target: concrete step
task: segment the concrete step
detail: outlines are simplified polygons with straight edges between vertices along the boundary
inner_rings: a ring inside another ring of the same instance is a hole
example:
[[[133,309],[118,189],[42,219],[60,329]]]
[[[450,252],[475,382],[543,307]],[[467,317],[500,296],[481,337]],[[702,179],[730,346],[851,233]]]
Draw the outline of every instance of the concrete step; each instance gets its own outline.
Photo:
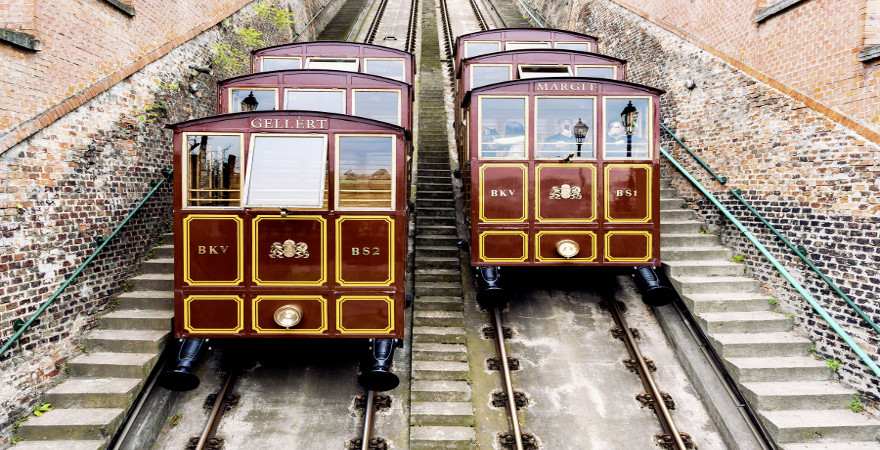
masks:
[[[806,442],[815,441],[820,439],[824,441],[865,441],[876,439],[880,429],[880,421],[863,414],[854,413],[848,410],[835,409],[833,410],[795,410],[761,411],[759,413],[775,441],[779,443]]]
[[[416,212],[419,217],[448,217],[455,218],[456,209],[451,207],[416,207]]]
[[[133,285],[136,290],[157,290],[172,291],[174,278],[173,273],[159,273],[155,274],[142,274],[129,278],[129,280]]]
[[[464,328],[460,327],[435,327],[415,326],[413,329],[413,340],[414,344],[419,343],[432,343],[455,344],[462,344],[466,343],[466,334]]]
[[[417,200],[420,199],[454,199],[454,191],[446,189],[440,190],[433,190],[422,188],[418,188],[416,196]]]
[[[415,271],[416,282],[432,282],[436,281],[445,282],[461,282],[461,274],[460,269],[446,269],[428,268],[430,269],[417,268]]]
[[[414,325],[421,326],[447,327],[449,326],[460,327],[464,327],[464,317],[462,312],[456,311],[446,311],[416,310],[413,315],[413,321]]]
[[[474,429],[469,426],[417,426],[410,429],[410,450],[473,450],[476,439]]]
[[[136,291],[123,292],[116,297],[118,300],[121,308],[132,309],[143,309],[170,310],[173,306],[173,291],[151,290],[134,290]]]
[[[162,330],[171,330],[172,321],[174,314],[172,310],[140,309],[120,309],[105,314],[98,319],[101,328],[108,329],[118,329],[122,330],[137,329]]]
[[[716,245],[711,246],[704,246],[700,247],[696,246],[669,247],[661,246],[661,254],[664,261],[689,260],[730,260],[732,253],[728,248]]]
[[[417,254],[416,259],[416,266],[423,268],[430,268],[451,269],[458,268],[460,263],[459,258],[455,257],[421,257]]]
[[[768,382],[821,381],[830,380],[833,372],[821,361],[809,356],[799,355],[786,356],[752,357],[746,356],[725,358],[725,364],[733,377],[740,383],[757,382]]]
[[[118,352],[137,353],[157,353],[161,350],[165,340],[169,338],[170,334],[169,330],[93,330],[84,336],[82,341],[86,348],[92,351]]]
[[[447,208],[455,206],[455,202],[454,198],[425,198],[421,199],[416,199],[416,209],[425,208]]]
[[[440,245],[436,246],[416,246],[416,256],[441,257],[458,257],[459,253],[459,248],[456,246],[445,246]]]
[[[417,296],[415,299],[415,309],[421,311],[463,311],[463,301],[462,297],[448,296]]]
[[[670,280],[678,292],[683,294],[702,293],[743,292],[760,292],[760,286],[757,281],[749,277],[713,276],[672,276]]]
[[[665,221],[672,221],[693,220],[696,216],[695,212],[690,209],[680,209],[661,209],[661,223]]]
[[[676,197],[665,197],[661,195],[660,204],[661,210],[672,210],[681,209],[686,207],[685,202],[683,199]]]
[[[152,248],[152,253],[155,258],[174,258],[174,246],[171,244],[162,244],[164,245],[159,245]]]
[[[677,190],[673,188],[665,187],[666,188],[661,188],[660,193],[661,198],[679,198],[678,195]]]
[[[101,450],[105,449],[107,442],[103,440],[46,440],[44,441],[27,441],[19,442],[14,446],[15,450]]]
[[[462,296],[462,287],[460,282],[423,282],[420,280],[416,285],[415,290],[417,296]],[[417,258],[417,261],[422,260]]]
[[[412,350],[412,360],[437,361],[444,361],[467,362],[468,356],[466,346],[459,344],[418,343],[413,345]]]
[[[45,397],[46,401],[60,408],[127,408],[138,393],[142,378],[69,378],[46,392]]]
[[[421,216],[417,216],[416,221],[417,230],[421,231],[424,225],[436,225],[455,226],[455,217],[434,217],[430,216],[426,217]]]
[[[752,382],[743,384],[743,393],[748,401],[760,410],[794,410],[816,409],[820,410],[841,409],[847,408],[856,392],[833,381],[785,381],[783,382]]]
[[[469,367],[467,362],[453,361],[423,361],[414,359],[412,362],[412,368],[413,378],[417,380],[440,380],[467,381],[469,377]]]
[[[422,246],[429,247],[455,247],[457,251],[457,245],[460,239],[455,235],[428,235],[416,234],[415,241],[417,248]]]
[[[164,233],[160,236],[160,240],[161,244],[172,244],[174,241],[174,233],[172,232],[166,232],[168,233]]]
[[[467,402],[471,400],[471,389],[469,384],[464,381],[434,380],[414,380],[411,386],[412,400],[419,402]]]
[[[717,245],[719,242],[718,237],[712,234],[698,233],[669,233],[661,232],[661,245],[669,247],[692,246],[708,246]]]
[[[663,220],[661,217],[661,233],[699,233],[703,225],[701,222],[694,220]]]
[[[412,402],[410,424],[417,426],[472,426],[474,422],[473,410],[470,402]]]
[[[31,417],[19,427],[17,435],[25,440],[102,440],[107,439],[121,422],[124,410],[120,408],[57,408],[39,417]]]
[[[875,440],[871,441],[858,441],[830,442],[824,441],[808,443],[791,443],[780,446],[782,450],[880,450],[880,442]]]
[[[448,235],[457,236],[457,229],[455,225],[443,224],[421,224],[417,226],[417,235]]]
[[[448,174],[436,176],[437,175],[425,175],[417,174],[416,180],[418,185],[428,184],[447,185],[451,185],[451,178]]]
[[[669,276],[743,276],[745,273],[745,265],[732,262],[733,261],[718,259],[720,260],[674,260],[670,261],[664,260],[666,271]]]
[[[715,333],[708,336],[716,348],[725,358],[744,357],[789,356],[797,356],[806,355],[811,344],[809,339],[801,337],[789,332],[777,332],[773,333]]]
[[[444,183],[440,182],[430,182],[420,181],[416,184],[419,190],[423,189],[431,191],[438,191],[447,190],[452,193],[452,185],[450,181]]]
[[[174,269],[174,258],[154,258],[144,261],[141,267],[141,273],[173,273]]]
[[[770,297],[761,293],[701,293],[697,294],[681,294],[681,297],[690,310],[696,314],[711,312],[734,312],[757,311],[766,311],[770,309]]]
[[[149,374],[156,362],[158,357],[156,353],[124,353],[102,352],[93,352],[80,355],[70,360],[67,365],[70,370],[70,375],[75,377],[136,378],[144,378]]]
[[[703,313],[696,316],[701,326],[710,333],[758,333],[781,332],[792,330],[792,319],[781,314],[769,311],[753,311],[751,312],[723,312]]]

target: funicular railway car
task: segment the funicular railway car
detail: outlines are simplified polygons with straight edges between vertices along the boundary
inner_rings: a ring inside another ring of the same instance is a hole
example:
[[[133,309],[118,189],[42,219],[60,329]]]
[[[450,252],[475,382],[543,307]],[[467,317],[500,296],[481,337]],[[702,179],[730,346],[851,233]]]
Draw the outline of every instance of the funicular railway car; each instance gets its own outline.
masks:
[[[571,50],[585,52],[596,52],[598,47],[598,41],[595,37],[575,32],[564,30],[542,28],[501,28],[461,35],[456,39],[455,50],[455,66],[459,68],[464,58],[470,58],[484,54],[506,51],[529,49],[548,49]]]
[[[659,181],[659,90],[619,80],[575,77],[514,80],[478,87],[466,94],[463,102],[465,139],[462,155],[470,182],[471,264],[479,270],[482,296],[488,297],[499,288],[500,266],[552,267],[567,266],[600,267],[636,267],[649,288],[658,300],[669,292],[662,288],[653,269],[660,264]]]
[[[279,70],[316,69],[324,69],[366,73],[402,81],[411,85],[414,81],[415,70],[414,57],[411,53],[392,48],[370,44],[338,41],[318,41],[314,42],[290,43],[252,51],[252,73]]]
[[[175,368],[162,376],[162,384],[181,391],[198,385],[191,366],[204,339],[372,339],[370,361],[361,373],[360,382],[369,389],[384,390],[397,386],[397,378],[389,369],[395,346],[404,335],[404,281],[407,240],[407,209],[409,132],[400,126],[367,118],[315,111],[251,111],[214,116],[173,124],[174,168],[175,298],[175,336],[185,339]]]
[[[412,131],[412,86],[404,82],[369,74],[330,70],[280,70],[245,75],[220,81],[218,92],[218,111],[225,113],[284,109],[322,111],[370,118],[400,126]]]

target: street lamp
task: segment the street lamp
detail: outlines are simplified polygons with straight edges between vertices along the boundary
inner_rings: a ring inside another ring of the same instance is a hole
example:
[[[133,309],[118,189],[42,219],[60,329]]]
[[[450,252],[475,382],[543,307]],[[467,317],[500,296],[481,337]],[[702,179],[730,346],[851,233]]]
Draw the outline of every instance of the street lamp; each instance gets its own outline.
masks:
[[[258,107],[259,103],[254,95],[252,90],[241,102],[240,107],[241,112],[247,112],[256,111]]]
[[[588,126],[582,122],[580,117],[577,122],[573,128],[573,132],[577,146],[577,157],[581,157],[581,150],[583,142],[585,139],[589,130]]]
[[[621,121],[624,126],[627,138],[626,157],[632,157],[632,136],[634,133],[639,116],[639,113],[636,107],[629,100],[628,104],[621,113]]]

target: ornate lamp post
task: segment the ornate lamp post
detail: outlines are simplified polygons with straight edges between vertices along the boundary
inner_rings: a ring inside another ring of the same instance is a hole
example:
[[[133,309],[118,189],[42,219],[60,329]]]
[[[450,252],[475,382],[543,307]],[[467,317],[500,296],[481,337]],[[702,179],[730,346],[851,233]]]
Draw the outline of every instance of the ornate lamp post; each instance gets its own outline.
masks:
[[[259,105],[259,103],[254,95],[252,90],[248,96],[243,99],[240,104],[240,110],[243,112],[247,112],[256,111]]]
[[[621,121],[624,126],[627,138],[626,157],[632,157],[632,139],[639,116],[639,113],[636,107],[629,100],[628,104],[621,113]]]
[[[581,151],[583,142],[585,139],[589,130],[588,126],[582,122],[580,117],[577,122],[573,128],[573,133],[577,146],[577,157],[581,157]]]

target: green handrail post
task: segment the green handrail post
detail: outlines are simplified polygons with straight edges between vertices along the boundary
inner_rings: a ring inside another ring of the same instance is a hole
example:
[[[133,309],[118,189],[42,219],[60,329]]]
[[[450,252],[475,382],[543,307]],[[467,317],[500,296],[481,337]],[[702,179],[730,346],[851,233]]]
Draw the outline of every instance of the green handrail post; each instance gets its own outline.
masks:
[[[840,325],[818,302],[785,268],[753,234],[706,188],[683,167],[665,148],[661,148],[661,154],[698,190],[751,242],[781,275],[810,305],[815,311],[868,367],[876,377],[880,377],[880,368]]]
[[[825,282],[834,293],[843,300],[856,312],[858,316],[876,332],[880,335],[880,328],[840,287],[815,265],[811,258],[807,255],[803,247],[795,245],[761,214],[743,197],[740,189],[735,188],[730,190],[730,193],[742,204],[764,225],[810,269]]]
[[[21,337],[44,312],[57,300],[67,287],[73,283],[109,243],[147,202],[170,177],[171,171],[167,169],[162,169],[163,178],[153,183],[149,191],[114,229],[108,236],[96,239],[97,247],[57,289],[53,293],[28,319],[22,322],[20,318],[13,322],[14,333],[0,348],[0,358],[4,355]]]
[[[721,184],[724,185],[728,182],[728,178],[718,174],[701,158],[675,134],[665,124],[661,123],[660,125],[662,129],[674,139],[689,155],[715,179]]]

